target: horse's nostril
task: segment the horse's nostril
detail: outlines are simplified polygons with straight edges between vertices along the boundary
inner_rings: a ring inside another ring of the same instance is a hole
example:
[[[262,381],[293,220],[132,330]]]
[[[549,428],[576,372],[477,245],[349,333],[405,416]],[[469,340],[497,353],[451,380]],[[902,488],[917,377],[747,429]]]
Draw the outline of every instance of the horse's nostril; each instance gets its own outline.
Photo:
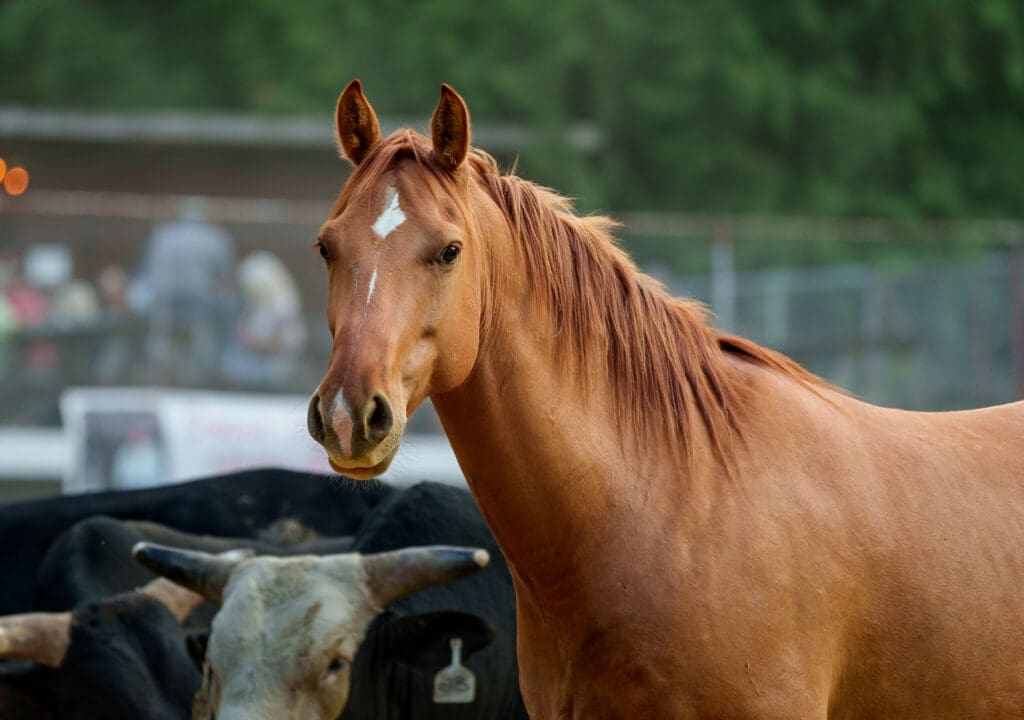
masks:
[[[314,394],[309,404],[307,416],[307,427],[310,434],[317,442],[322,443],[326,440],[326,431],[320,411],[319,406],[320,399],[318,394]]]
[[[372,409],[366,422],[368,442],[378,443],[385,439],[391,431],[393,426],[393,414],[390,404],[385,396],[380,393],[376,393],[370,403]]]

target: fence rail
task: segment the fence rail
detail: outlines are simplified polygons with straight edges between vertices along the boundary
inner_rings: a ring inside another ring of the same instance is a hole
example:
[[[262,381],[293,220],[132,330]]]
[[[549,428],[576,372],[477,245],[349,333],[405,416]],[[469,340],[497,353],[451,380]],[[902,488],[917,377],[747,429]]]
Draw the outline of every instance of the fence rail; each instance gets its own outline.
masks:
[[[630,236],[649,236],[688,240],[732,241],[738,238],[771,241],[780,238],[802,241],[833,240],[860,243],[918,242],[936,244],[955,242],[971,242],[987,246],[1024,246],[1024,221],[1013,219],[935,219],[901,220],[877,218],[822,218],[789,216],[668,213],[664,212],[628,212],[614,215]],[[34,189],[17,198],[0,195],[0,212],[35,216],[96,217],[160,220],[174,218],[189,195]],[[330,200],[322,202],[277,198],[229,197],[207,197],[203,199],[208,219],[215,222],[266,224],[320,224],[333,204]]]

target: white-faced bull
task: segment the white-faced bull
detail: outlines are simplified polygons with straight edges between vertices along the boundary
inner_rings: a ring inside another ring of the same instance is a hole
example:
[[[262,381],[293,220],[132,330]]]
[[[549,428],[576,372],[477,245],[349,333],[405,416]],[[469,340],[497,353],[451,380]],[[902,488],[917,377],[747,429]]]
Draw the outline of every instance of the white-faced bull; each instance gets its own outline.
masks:
[[[370,624],[389,603],[428,587],[452,581],[481,569],[490,561],[486,550],[441,546],[419,547],[369,555],[350,554],[285,558],[261,557],[229,560],[208,554],[142,543],[133,550],[137,559],[149,568],[222,606],[212,624],[202,688],[194,706],[194,718],[259,720],[284,717],[306,720],[334,720],[348,700],[352,662]],[[434,613],[432,618],[417,616],[406,623],[411,642],[430,650],[432,629],[443,635],[459,634],[470,652],[489,643],[494,630],[482,619],[465,613]]]

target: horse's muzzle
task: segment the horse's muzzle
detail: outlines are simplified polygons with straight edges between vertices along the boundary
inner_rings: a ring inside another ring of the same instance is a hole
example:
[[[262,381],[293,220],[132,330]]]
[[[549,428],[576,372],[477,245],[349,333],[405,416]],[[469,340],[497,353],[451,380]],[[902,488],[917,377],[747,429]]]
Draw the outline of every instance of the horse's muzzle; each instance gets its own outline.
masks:
[[[310,435],[326,449],[332,466],[337,471],[357,477],[372,477],[386,470],[397,451],[404,425],[396,422],[396,415],[386,395],[379,391],[371,392],[366,400],[353,407],[346,401],[339,390],[328,406],[319,392],[314,394],[310,401],[307,416],[307,424]]]

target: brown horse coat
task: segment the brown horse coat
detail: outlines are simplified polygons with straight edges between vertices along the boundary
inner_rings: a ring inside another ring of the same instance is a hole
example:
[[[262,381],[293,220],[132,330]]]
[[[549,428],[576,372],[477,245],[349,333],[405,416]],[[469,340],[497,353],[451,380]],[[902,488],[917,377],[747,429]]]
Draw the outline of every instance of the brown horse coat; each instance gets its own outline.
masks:
[[[310,427],[338,470],[365,478],[387,469],[409,414],[428,395],[432,398],[467,479],[513,570],[517,593],[522,691],[533,718],[1024,718],[1024,403],[957,413],[913,413],[876,407],[846,396],[774,352],[709,328],[698,305],[671,298],[616,248],[606,219],[574,217],[565,199],[513,176],[499,174],[489,156],[469,148],[469,117],[461,98],[445,86],[427,139],[406,129],[381,139],[372,110],[355,81],[338,100],[338,143],[357,167],[317,241],[330,269],[328,318],[335,344],[329,369],[310,405]]]

